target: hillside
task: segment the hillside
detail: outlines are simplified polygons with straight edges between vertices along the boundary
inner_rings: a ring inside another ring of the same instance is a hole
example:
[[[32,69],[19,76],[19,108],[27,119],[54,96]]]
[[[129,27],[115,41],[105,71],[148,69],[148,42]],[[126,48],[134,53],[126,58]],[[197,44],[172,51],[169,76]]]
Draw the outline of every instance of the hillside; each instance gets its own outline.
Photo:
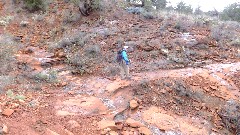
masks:
[[[70,2],[61,0],[49,1],[46,11],[29,12],[23,7],[23,3],[14,4],[10,1],[4,0],[0,2],[0,55],[1,59],[0,74],[0,134],[21,135],[125,135],[216,135],[228,134],[232,135],[240,133],[240,112],[239,108],[240,104],[240,24],[236,22],[224,22],[217,19],[204,16],[195,16],[163,11],[155,12],[149,12],[137,7],[130,7],[122,1],[112,2],[106,1],[102,10],[93,12],[87,17],[81,15],[77,6]],[[124,45],[129,46],[128,54],[131,61],[130,70],[131,80],[120,80],[118,64],[115,60],[117,51]]]

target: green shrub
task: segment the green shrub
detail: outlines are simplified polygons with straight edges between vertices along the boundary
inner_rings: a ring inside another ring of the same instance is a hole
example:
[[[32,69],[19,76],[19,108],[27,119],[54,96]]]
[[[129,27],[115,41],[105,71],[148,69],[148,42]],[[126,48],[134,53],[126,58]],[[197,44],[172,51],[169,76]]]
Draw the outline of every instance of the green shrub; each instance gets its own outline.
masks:
[[[186,3],[185,3],[181,1],[182,2],[179,2],[175,10],[181,13],[191,14],[193,11],[192,7],[189,5],[187,7]]]
[[[42,10],[46,7],[45,6],[42,0],[24,0],[26,8],[30,11],[33,12],[38,10]]]
[[[194,21],[192,20],[193,19],[186,16],[182,16],[177,18],[179,19],[177,20],[175,25],[174,28],[180,30],[182,32],[188,32],[194,25]]]
[[[230,5],[225,8],[222,13],[221,16],[222,19],[225,20],[237,21],[240,22],[240,3],[234,3]]]
[[[14,90],[10,90],[6,91],[6,93],[7,97],[12,99],[19,100],[24,100],[27,98],[23,95],[19,94],[15,95],[13,91]]]
[[[57,75],[57,71],[51,70],[49,71],[45,71],[38,73],[34,75],[34,79],[38,82],[44,82],[53,83],[57,83],[58,81]]]
[[[238,38],[236,39],[231,42],[230,43],[231,46],[240,47],[240,38]]]
[[[153,12],[149,12],[145,11],[140,14],[146,19],[152,19],[156,18],[156,16]]]

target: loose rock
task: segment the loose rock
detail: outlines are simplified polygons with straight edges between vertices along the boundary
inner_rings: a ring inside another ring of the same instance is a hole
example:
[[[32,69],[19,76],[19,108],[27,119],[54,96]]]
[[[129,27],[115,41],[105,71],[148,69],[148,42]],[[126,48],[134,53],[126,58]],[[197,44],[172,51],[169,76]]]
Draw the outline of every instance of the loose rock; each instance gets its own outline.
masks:
[[[110,131],[109,134],[112,135],[118,135],[118,133],[114,131]]]
[[[139,105],[137,101],[135,100],[131,100],[130,103],[130,108],[133,109],[137,108]]]
[[[134,128],[138,127],[142,127],[145,126],[141,123],[130,118],[129,117],[126,121],[126,124],[130,126],[130,127],[134,127]]]
[[[139,130],[139,134],[150,135],[153,133],[147,128],[145,127],[141,127],[137,130]]]
[[[26,21],[22,21],[20,24],[21,27],[25,27],[30,23]]]
[[[2,113],[3,115],[8,116],[12,115],[14,111],[13,109],[7,108],[9,109],[5,109]]]
[[[8,127],[7,126],[3,124],[2,132],[5,134],[9,133],[8,132]]]
[[[68,121],[68,123],[71,129],[72,128],[73,130],[73,128],[77,128],[81,126],[80,125],[77,121],[73,120],[69,120],[71,121]]]
[[[105,128],[110,128],[111,130],[116,131],[117,130],[117,126],[116,126],[114,121],[108,120],[103,120],[99,122],[98,121],[98,126],[100,130],[107,129]]]

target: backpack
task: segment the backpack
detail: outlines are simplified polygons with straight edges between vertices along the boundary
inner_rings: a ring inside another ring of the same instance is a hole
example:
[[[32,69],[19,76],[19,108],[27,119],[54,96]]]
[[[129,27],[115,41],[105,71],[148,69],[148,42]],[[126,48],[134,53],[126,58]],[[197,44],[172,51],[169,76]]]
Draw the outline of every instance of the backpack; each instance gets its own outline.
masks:
[[[121,62],[123,58],[122,55],[122,50],[119,50],[117,54],[117,59],[116,60],[119,64]]]

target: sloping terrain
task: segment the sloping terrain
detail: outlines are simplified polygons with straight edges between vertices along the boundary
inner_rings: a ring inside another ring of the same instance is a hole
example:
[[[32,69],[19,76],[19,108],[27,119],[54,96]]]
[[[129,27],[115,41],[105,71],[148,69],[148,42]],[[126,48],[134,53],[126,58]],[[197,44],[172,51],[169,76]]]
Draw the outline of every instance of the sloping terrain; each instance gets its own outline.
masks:
[[[0,12],[2,21],[0,27],[0,45],[14,45],[19,50],[15,54],[8,67],[1,67],[0,108],[0,134],[6,133],[13,135],[21,134],[25,135],[58,135],[121,134],[125,135],[136,134],[176,135],[211,134],[237,134],[239,121],[240,91],[239,75],[240,69],[240,57],[239,44],[230,42],[228,38],[213,32],[212,27],[204,24],[200,25],[186,17],[180,17],[176,15],[152,14],[132,14],[119,7],[117,2],[114,9],[109,7],[100,12],[94,12],[88,17],[81,16],[76,6],[70,3],[59,0],[49,4],[48,12],[41,12],[29,13],[8,1],[0,2]],[[129,56],[131,60],[131,80],[121,80],[118,74],[118,65],[115,61],[116,52],[123,44],[129,46]],[[232,25],[223,25],[232,29],[235,36],[239,36],[240,24]],[[219,40],[216,36],[222,38],[227,38]]]

